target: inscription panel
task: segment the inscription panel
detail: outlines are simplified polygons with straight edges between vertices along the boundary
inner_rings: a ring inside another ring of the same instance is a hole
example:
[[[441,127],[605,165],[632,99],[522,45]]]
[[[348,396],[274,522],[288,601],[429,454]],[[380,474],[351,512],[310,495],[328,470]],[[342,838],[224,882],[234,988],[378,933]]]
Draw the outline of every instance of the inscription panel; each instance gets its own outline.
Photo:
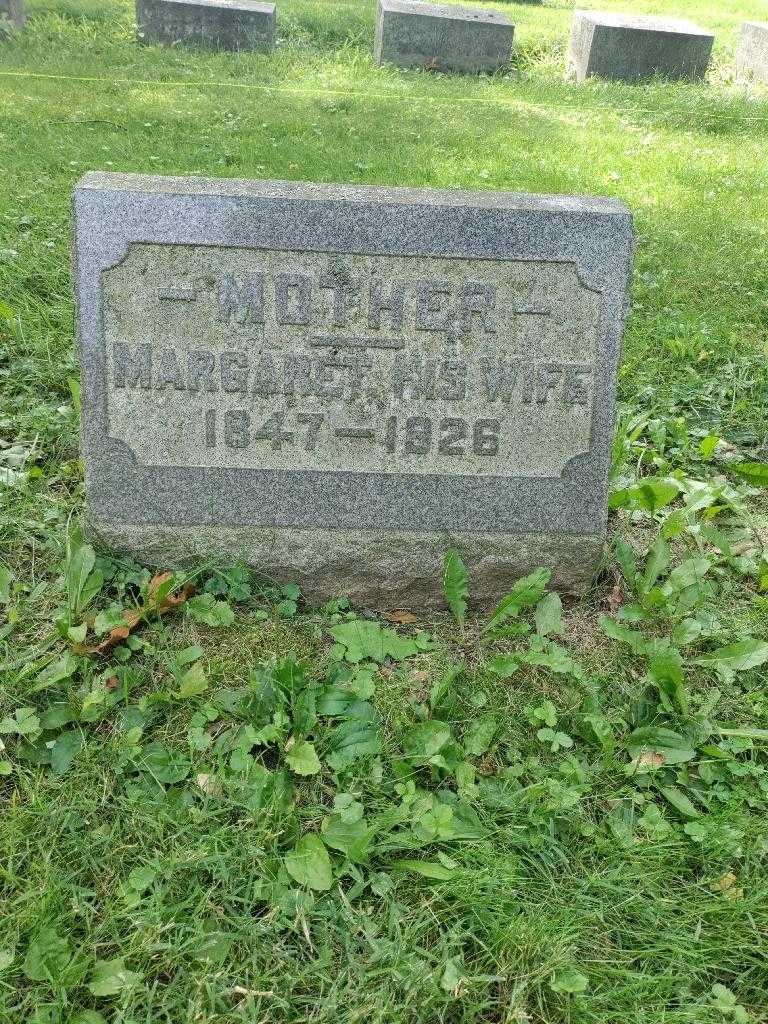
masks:
[[[571,459],[590,450],[594,411],[600,296],[583,284],[573,263],[319,253],[193,245],[133,243],[119,265],[102,272],[108,435],[127,444],[140,465],[148,467],[208,467],[462,476],[559,477]]]

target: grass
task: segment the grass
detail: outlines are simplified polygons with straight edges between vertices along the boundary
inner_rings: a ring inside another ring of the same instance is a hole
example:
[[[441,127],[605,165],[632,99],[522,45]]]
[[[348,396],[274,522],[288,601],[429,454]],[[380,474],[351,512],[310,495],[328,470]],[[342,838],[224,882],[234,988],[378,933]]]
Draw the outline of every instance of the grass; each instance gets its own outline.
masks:
[[[477,80],[376,67],[370,58],[374,6],[366,0],[280,0],[280,46],[272,56],[204,54],[135,45],[129,4],[86,0],[32,0],[26,32],[0,42],[0,474],[0,607],[7,613],[0,637],[0,797],[0,1021],[48,1024],[195,1022],[533,1022],[537,1024],[712,1024],[768,1020],[768,919],[765,643],[768,618],[765,492],[733,467],[766,461],[768,104],[765,88],[733,82],[730,69],[740,21],[766,18],[763,3],[679,0],[674,11],[716,30],[715,64],[708,85],[566,85],[561,74],[571,6],[494,3],[516,22],[516,62],[507,74]],[[201,568],[197,589],[218,597],[157,616],[143,570],[102,555],[91,571],[91,599],[74,583],[83,500],[72,380],[76,380],[68,254],[71,186],[87,169],[612,195],[630,204],[638,232],[636,275],[619,385],[624,417],[616,450],[613,548],[592,595],[564,611],[563,633],[536,632],[533,603],[509,619],[510,635],[489,636],[483,621],[454,622],[448,615],[397,627],[406,643],[421,629],[427,638],[370,667],[370,688],[328,631],[363,628],[343,606],[297,610],[294,594],[260,590],[247,575]],[[307,729],[307,701],[323,709],[333,687],[365,695],[381,750],[334,767],[333,746],[352,718],[321,713]],[[352,797],[372,832],[366,852],[329,846],[333,885],[312,886],[288,870],[303,835],[362,831]],[[147,613],[131,639],[102,655],[80,654],[79,625],[108,636],[111,613],[138,603]],[[451,731],[431,765],[419,751],[420,722],[445,722]],[[318,751],[322,770],[301,777],[289,759],[302,739]],[[251,704],[266,677],[282,697],[264,718]],[[306,681],[293,691],[285,681],[285,657],[305,665]],[[272,740],[253,744],[245,726],[276,728]],[[750,637],[738,663],[722,650]],[[668,3],[647,1],[642,10],[670,14]],[[402,866],[422,860],[439,879]]]

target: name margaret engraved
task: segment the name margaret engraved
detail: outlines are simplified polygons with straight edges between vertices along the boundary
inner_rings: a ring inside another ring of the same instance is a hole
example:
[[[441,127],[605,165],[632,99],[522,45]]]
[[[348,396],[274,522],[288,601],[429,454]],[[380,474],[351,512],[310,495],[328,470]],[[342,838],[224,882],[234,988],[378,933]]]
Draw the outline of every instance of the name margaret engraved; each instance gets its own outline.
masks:
[[[475,361],[446,358],[441,360],[396,356],[388,373],[384,374],[371,358],[354,353],[318,358],[300,352],[278,358],[268,354],[254,359],[239,351],[214,352],[197,349],[182,353],[164,347],[156,351],[147,343],[133,350],[118,341],[113,348],[113,386],[118,389],[127,388],[161,391],[170,388],[180,391],[252,395],[264,397],[282,396],[290,406],[298,397],[312,396],[354,403],[366,397],[386,406],[386,395],[397,401],[413,400],[459,402],[470,396],[489,402],[540,404],[555,401],[566,407],[587,404],[590,396],[591,365],[527,362],[520,358],[485,358]]]
[[[572,264],[461,260],[445,258],[344,255],[173,245],[133,245],[122,263],[102,275],[108,383],[107,408],[110,435],[125,442],[143,465],[256,467],[354,472],[542,476],[560,475],[570,459],[589,450],[594,397],[593,380],[599,297],[581,282]]]

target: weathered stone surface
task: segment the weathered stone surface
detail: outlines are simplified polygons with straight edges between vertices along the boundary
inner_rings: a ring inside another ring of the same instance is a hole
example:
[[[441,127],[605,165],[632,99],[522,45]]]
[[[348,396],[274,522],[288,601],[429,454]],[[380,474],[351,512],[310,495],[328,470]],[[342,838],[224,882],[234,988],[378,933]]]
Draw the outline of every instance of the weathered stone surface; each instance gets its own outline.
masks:
[[[131,552],[142,562],[155,566],[199,566],[202,560],[214,558],[226,566],[237,557],[254,566],[265,580],[301,584],[305,599],[319,604],[334,596],[346,594],[357,607],[444,607],[441,586],[445,550],[456,542],[472,572],[472,605],[488,605],[510,590],[511,583],[542,564],[553,567],[552,586],[565,593],[580,594],[594,573],[603,549],[603,535],[556,535],[549,533],[527,534],[429,532],[271,528],[219,526],[203,527],[127,526],[117,523],[100,525],[91,532],[111,548]]]
[[[697,80],[705,77],[715,36],[687,20],[662,17],[617,14],[606,12],[578,10],[574,12],[568,57],[568,76],[579,82],[593,76],[628,82],[643,81],[656,75],[673,80]]]
[[[375,37],[374,52],[376,61],[392,63],[402,67],[426,67],[431,69],[475,73],[496,71],[510,60],[514,27],[507,17],[497,12],[449,5],[435,5],[416,0],[379,0]]]
[[[164,178],[94,173],[83,178],[75,192],[75,259],[83,386],[83,447],[92,528],[113,546],[154,564],[216,556],[245,559],[270,577],[298,580],[313,598],[347,592],[366,605],[439,601],[443,552],[457,545],[471,566],[477,598],[491,601],[537,564],[551,565],[559,588],[577,593],[590,580],[606,528],[606,482],[614,418],[615,379],[632,251],[631,217],[622,205],[607,199]]]
[[[276,31],[276,4],[254,0],[136,0],[137,33],[140,41],[171,45],[179,43],[211,49],[268,51],[274,46]]]
[[[752,22],[747,22],[742,25],[739,44],[736,57],[737,69],[738,73],[743,76],[752,76],[763,81],[768,81],[768,23]]]
[[[2,27],[3,19],[7,19],[15,29],[22,29],[26,22],[26,13],[23,0],[0,0],[0,28]]]

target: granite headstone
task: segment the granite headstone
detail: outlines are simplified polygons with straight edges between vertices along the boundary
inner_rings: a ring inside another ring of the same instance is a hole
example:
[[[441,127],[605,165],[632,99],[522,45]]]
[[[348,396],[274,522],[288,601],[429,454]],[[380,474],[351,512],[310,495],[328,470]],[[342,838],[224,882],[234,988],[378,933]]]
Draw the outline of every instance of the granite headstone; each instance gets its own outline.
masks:
[[[632,83],[658,76],[672,80],[699,80],[705,78],[714,39],[714,35],[685,19],[578,10],[574,13],[567,61],[569,77],[580,82],[591,76]]]
[[[392,63],[401,67],[421,67],[431,70],[475,73],[496,71],[509,62],[515,27],[505,15],[484,9],[426,3],[421,0],[379,0],[375,34],[374,55],[378,62]]]
[[[24,4],[24,0],[0,0],[0,28],[4,19],[10,22],[11,26],[16,29],[22,29],[26,22],[26,13]]]
[[[750,76],[763,81],[768,81],[768,23],[754,22],[747,22],[742,25],[739,43],[736,56],[737,70],[741,76]]]
[[[274,47],[276,32],[276,8],[274,3],[257,0],[136,0],[137,35],[141,42],[171,45],[184,44],[207,49],[268,51]]]
[[[554,586],[577,593],[590,581],[603,545],[607,515],[606,484],[613,433],[615,384],[633,247],[631,217],[623,204],[610,199],[124,175],[95,172],[84,176],[75,191],[75,268],[82,375],[83,444],[90,523],[106,543],[147,563],[167,565],[208,557],[245,560],[275,579],[299,581],[313,599],[346,592],[365,606],[439,602],[443,553],[454,544],[472,569],[474,596],[489,602],[537,565],[552,566]]]

